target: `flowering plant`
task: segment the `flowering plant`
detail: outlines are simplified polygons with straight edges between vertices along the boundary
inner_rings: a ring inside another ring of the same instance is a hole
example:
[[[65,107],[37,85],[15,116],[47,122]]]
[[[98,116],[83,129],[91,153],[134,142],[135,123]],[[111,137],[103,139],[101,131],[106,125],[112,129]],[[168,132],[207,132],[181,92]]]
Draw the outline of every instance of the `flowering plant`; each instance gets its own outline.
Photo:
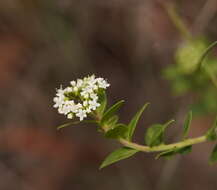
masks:
[[[211,128],[202,136],[194,138],[189,138],[188,133],[192,118],[192,112],[190,111],[187,115],[183,125],[183,133],[182,138],[179,142],[168,144],[164,144],[164,135],[167,128],[175,120],[171,120],[163,124],[159,124],[159,123],[151,125],[147,130],[145,135],[143,144],[138,144],[132,141],[134,132],[138,123],[139,119],[149,103],[144,104],[140,110],[132,117],[131,121],[128,124],[118,123],[119,118],[116,112],[120,109],[124,102],[123,100],[117,102],[109,108],[107,108],[107,100],[105,91],[110,85],[107,81],[102,78],[97,78],[93,75],[75,81],[71,81],[69,87],[58,89],[54,100],[55,104],[54,107],[58,108],[58,112],[67,116],[68,119],[72,119],[79,118],[80,121],[70,122],[58,127],[58,129],[75,124],[80,123],[78,122],[94,123],[99,126],[99,131],[103,133],[106,138],[115,139],[124,146],[118,149],[110,154],[103,162],[99,168],[102,168],[114,163],[132,156],[138,152],[159,152],[156,158],[164,157],[167,158],[179,154],[185,154],[190,152],[192,148],[192,145],[208,141],[212,141],[217,139],[217,118],[216,120]],[[196,72],[198,72],[203,69],[202,62],[206,55],[217,42],[215,42],[205,50],[198,62],[199,67]],[[217,146],[215,146],[210,158],[210,163],[217,161]],[[87,116],[91,119],[86,120]]]
[[[53,107],[58,108],[58,112],[61,114],[67,115],[68,120],[69,119],[73,119],[74,117],[78,117],[80,121],[81,121],[94,111],[100,106],[99,102],[99,96],[103,94],[105,89],[110,86],[103,78],[97,78],[93,75],[89,77],[85,77],[82,81],[82,79],[78,79],[77,81],[71,81],[70,84],[72,85],[64,89],[61,88],[57,90],[56,96],[54,99],[55,105]]]

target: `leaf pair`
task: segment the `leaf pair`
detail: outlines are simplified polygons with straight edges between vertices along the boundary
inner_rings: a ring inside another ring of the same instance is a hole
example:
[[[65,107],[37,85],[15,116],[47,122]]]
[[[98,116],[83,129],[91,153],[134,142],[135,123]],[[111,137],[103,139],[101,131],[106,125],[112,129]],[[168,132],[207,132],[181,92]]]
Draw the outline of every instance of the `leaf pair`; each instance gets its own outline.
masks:
[[[173,120],[168,121],[166,124],[155,124],[148,128],[148,129],[145,136],[145,141],[146,145],[150,146],[150,147],[159,145],[163,143],[163,138],[165,129],[173,122],[175,121]]]
[[[101,125],[103,125],[106,123],[109,127],[110,125],[110,129],[105,135],[106,137],[111,138],[120,138],[120,137],[124,138],[129,141],[131,141],[137,124],[141,115],[149,103],[147,103],[137,112],[128,125],[122,124],[118,124],[114,123],[112,126],[109,122],[109,120],[113,117],[114,117],[113,115],[120,107],[123,103],[123,101],[120,101],[114,105],[106,112],[101,121]]]
[[[118,102],[112,106],[104,113],[100,122],[101,127],[102,126],[109,122],[111,119],[123,104],[124,102],[124,100],[122,100]]]
[[[109,130],[105,135],[106,137],[111,138],[124,138],[129,141],[131,141],[136,127],[139,120],[139,119],[147,106],[150,104],[148,103],[146,103],[135,115],[132,119],[128,125],[121,124],[117,124],[114,129]],[[121,160],[128,158],[132,156],[139,151],[130,148],[124,147],[115,151],[108,155],[101,165],[100,168],[101,169],[109,165]],[[119,105],[118,102],[117,104]]]

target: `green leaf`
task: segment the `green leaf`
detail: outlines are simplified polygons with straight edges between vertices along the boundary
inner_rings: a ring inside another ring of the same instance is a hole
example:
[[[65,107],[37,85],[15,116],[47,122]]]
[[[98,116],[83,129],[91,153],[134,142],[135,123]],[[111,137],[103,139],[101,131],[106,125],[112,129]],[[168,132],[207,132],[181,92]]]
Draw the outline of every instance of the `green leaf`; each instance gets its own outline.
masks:
[[[111,117],[105,124],[109,126],[111,128],[113,128],[116,124],[118,122],[119,118],[117,115],[115,115]]]
[[[145,137],[145,143],[149,146],[156,146],[162,143],[162,137],[163,129],[163,125],[159,124],[155,124],[151,126],[150,126],[147,131]]]
[[[145,136],[145,143],[149,146],[156,146],[163,143],[163,135],[166,128],[173,122],[175,121],[173,120],[168,121],[166,124],[163,125],[161,124],[155,124],[148,128]]]
[[[112,115],[113,116],[115,113],[116,112],[117,112],[119,108],[123,105],[124,101],[125,100],[122,100],[118,102],[112,106],[106,111],[101,120],[101,123],[102,125],[110,119]]]
[[[191,152],[192,150],[192,145],[188,145],[190,146],[186,146],[182,148],[181,148],[174,150],[178,153],[185,155]]]
[[[177,154],[173,151],[175,150],[169,150],[162,152],[158,154],[155,158],[155,159],[159,159],[159,158],[163,157],[167,159],[171,158],[174,154]]]
[[[212,127],[207,131],[206,136],[208,140],[213,141],[217,139],[217,117]]]
[[[98,124],[98,122],[94,120],[85,120],[83,121],[77,121],[71,122],[61,125],[57,127],[57,130],[61,130],[60,129],[74,125],[76,125],[82,123],[94,124]]]
[[[146,108],[149,104],[150,103],[146,103],[135,115],[130,122],[128,126],[128,129],[127,138],[130,142],[131,140],[133,135],[137,124],[139,120],[139,119]]]
[[[127,126],[123,124],[117,124],[114,128],[114,129],[109,130],[105,135],[105,137],[110,138],[111,138],[118,139],[116,138],[124,137],[126,133],[127,129]]]
[[[99,97],[99,101],[100,105],[97,109],[96,111],[100,117],[101,116],[102,116],[106,108],[107,104],[107,97],[105,91],[101,92],[103,93],[100,93]]]
[[[213,150],[209,159],[209,163],[212,164],[214,164],[217,160],[217,144],[216,144]]]
[[[183,131],[184,129],[183,134],[183,138],[185,139],[187,137],[190,127],[192,119],[192,111],[190,111],[187,116],[184,123],[184,126],[183,129],[184,127]]]
[[[155,158],[158,159],[161,157],[166,157],[164,158],[168,159],[175,155],[179,153],[179,154],[183,154],[184,155],[190,153],[192,149],[192,148],[191,144],[190,146],[186,146],[182,148],[178,148],[178,149],[176,148],[165,151],[158,154]]]
[[[80,123],[80,121],[74,121],[76,122],[71,122],[61,125],[57,127],[57,130],[59,130],[63,128],[68,127],[72,125],[75,125]]]
[[[108,155],[101,165],[100,168],[101,169],[118,161],[128,158],[132,156],[139,151],[125,147],[122,148],[118,149],[110,154],[111,155]]]

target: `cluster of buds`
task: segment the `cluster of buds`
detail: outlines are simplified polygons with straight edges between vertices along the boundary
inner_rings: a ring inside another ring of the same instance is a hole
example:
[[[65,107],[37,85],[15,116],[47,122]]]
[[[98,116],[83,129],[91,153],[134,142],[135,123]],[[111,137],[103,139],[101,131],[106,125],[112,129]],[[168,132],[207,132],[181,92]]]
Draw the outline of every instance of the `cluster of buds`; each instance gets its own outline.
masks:
[[[78,117],[80,121],[81,121],[100,106],[99,97],[99,93],[106,89],[106,88],[110,86],[110,85],[107,81],[102,78],[97,78],[96,79],[94,75],[90,76],[89,76],[82,79],[77,79],[77,81],[71,81],[69,87],[57,89],[56,97],[54,97],[54,103],[55,101],[54,107],[57,108],[59,113],[62,114],[66,115],[68,119],[73,119],[74,117]]]

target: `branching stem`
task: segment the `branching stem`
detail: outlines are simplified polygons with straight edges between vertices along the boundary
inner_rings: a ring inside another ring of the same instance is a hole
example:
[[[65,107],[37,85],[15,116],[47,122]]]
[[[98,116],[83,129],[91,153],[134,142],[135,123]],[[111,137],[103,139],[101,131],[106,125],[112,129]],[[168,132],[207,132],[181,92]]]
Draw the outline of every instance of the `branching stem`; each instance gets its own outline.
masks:
[[[119,138],[118,140],[123,146],[137,150],[143,152],[158,152],[165,151],[178,148],[181,148],[195,144],[196,144],[208,141],[206,135],[202,136],[193,138],[189,138],[179,142],[175,143],[167,144],[163,144],[156,146],[152,146],[152,147],[135,143],[127,140],[123,138]],[[109,127],[107,126],[102,126],[103,131],[106,132],[108,131]]]
[[[177,148],[181,148],[195,144],[201,143],[206,141],[207,140],[206,136],[201,136],[199,137],[186,139],[186,140],[180,142],[169,144],[164,144],[157,146],[155,146],[151,147],[142,145],[128,141],[122,138],[119,139],[119,142],[126,147],[132,148],[139,151],[146,152],[156,152],[165,151]]]

